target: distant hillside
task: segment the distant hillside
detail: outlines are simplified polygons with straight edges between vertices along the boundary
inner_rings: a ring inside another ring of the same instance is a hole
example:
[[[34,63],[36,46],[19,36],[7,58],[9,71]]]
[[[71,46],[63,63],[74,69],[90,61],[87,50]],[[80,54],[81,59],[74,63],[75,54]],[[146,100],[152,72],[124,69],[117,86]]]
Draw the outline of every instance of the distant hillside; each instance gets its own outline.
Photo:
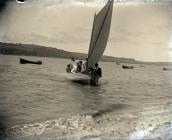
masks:
[[[70,52],[54,48],[37,45],[30,44],[26,44],[16,43],[17,44],[11,43],[4,43],[0,42],[0,54],[9,55],[21,55],[32,56],[47,57],[60,58],[64,58],[69,59],[73,57],[76,59],[83,59],[87,58],[87,54],[82,53]],[[119,58],[108,56],[103,56],[101,60],[102,61],[116,62],[121,63],[135,63],[137,62],[133,59],[121,58]]]
[[[82,53],[70,52],[54,48],[37,45],[31,44],[12,43],[4,43],[0,42],[0,54],[7,55],[20,55],[31,56],[46,57],[59,58],[70,59],[73,57],[76,59],[81,60],[87,58],[87,54]],[[101,59],[101,61],[111,62],[122,63],[138,64],[153,65],[172,65],[172,63],[170,62],[147,62],[135,61],[134,59],[126,58],[120,58],[109,56],[103,56]]]

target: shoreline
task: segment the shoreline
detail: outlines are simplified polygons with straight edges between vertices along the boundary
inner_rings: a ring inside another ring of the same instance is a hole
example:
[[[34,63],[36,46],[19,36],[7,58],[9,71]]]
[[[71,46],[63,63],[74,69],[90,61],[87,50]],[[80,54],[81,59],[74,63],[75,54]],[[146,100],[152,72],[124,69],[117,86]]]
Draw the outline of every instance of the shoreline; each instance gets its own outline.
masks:
[[[115,63],[118,65],[125,64],[133,65],[131,64],[136,65],[145,65],[160,66],[172,66],[172,62],[148,62],[140,61],[128,62],[116,60],[111,61],[105,60],[100,60],[100,62],[104,62]],[[10,54],[1,54],[0,52],[0,56],[9,56],[28,57],[32,58],[33,57],[38,58],[42,58],[40,57],[45,58],[60,59],[70,60],[72,58],[61,57],[45,56],[38,56],[30,55]],[[78,57],[76,60],[86,60],[83,58],[79,59]],[[131,59],[129,58],[116,58],[119,59]]]

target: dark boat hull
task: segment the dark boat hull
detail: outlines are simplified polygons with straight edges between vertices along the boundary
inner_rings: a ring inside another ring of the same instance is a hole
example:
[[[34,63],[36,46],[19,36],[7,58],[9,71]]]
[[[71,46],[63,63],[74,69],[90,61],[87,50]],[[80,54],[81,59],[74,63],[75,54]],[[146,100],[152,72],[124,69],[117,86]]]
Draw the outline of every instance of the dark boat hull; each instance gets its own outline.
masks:
[[[163,68],[163,70],[172,70],[172,68]]]
[[[133,69],[135,67],[131,66],[122,65],[122,68],[125,69]]]
[[[41,65],[43,63],[40,61],[31,61],[24,59],[20,58],[20,64],[34,64]]]

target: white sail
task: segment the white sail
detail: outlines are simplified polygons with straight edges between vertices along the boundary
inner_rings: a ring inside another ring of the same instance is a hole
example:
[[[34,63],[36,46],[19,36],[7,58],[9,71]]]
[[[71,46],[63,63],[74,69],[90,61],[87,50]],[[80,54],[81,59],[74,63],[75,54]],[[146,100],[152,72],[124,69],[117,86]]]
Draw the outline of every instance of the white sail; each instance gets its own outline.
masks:
[[[94,67],[95,63],[98,63],[103,54],[106,47],[109,35],[110,30],[111,22],[113,7],[113,0],[109,1],[107,3],[104,7],[97,15],[95,14],[93,25],[92,33],[91,38],[89,49],[88,56],[88,67]]]

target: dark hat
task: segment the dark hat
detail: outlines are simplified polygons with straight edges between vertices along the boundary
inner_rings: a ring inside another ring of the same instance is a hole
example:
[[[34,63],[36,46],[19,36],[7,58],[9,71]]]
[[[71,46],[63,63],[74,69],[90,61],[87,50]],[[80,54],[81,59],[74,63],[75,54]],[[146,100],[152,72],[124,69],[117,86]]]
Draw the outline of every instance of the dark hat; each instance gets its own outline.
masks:
[[[98,67],[98,63],[96,63],[95,66]]]

